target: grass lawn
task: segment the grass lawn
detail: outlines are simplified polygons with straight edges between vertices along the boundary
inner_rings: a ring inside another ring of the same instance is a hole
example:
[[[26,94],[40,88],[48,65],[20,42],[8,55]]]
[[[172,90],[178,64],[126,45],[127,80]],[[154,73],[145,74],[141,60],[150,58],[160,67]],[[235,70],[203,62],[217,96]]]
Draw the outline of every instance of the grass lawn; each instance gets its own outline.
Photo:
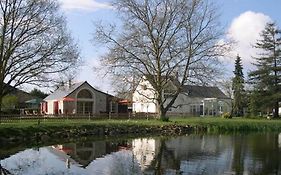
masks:
[[[205,126],[207,127],[209,131],[281,131],[281,119],[277,120],[259,119],[239,118],[240,117],[229,119],[225,119],[217,117],[199,117],[197,118],[190,118],[186,119],[178,118],[172,120],[175,122],[181,124],[189,124],[195,126]]]
[[[20,128],[24,130],[28,128],[52,128],[75,127],[91,127],[98,126],[123,127],[136,125],[141,126],[152,126],[175,125],[185,125],[205,127],[210,131],[272,131],[281,131],[281,120],[256,119],[240,118],[225,119],[217,117],[188,117],[184,118],[170,118],[170,122],[163,122],[159,120],[152,120],[154,119],[146,120],[147,119],[139,120],[117,120],[111,119],[99,120],[77,119],[59,120],[53,119],[41,120],[38,126],[38,120],[17,120],[12,122],[2,123],[0,125],[0,131],[2,130],[15,128],[19,129]]]

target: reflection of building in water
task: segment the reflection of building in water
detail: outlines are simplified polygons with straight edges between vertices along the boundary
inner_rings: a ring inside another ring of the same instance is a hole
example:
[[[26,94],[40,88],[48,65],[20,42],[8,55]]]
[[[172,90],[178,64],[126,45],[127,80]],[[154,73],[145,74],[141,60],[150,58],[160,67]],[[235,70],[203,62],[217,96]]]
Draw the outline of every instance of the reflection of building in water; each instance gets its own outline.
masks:
[[[57,151],[58,151],[62,152],[64,156],[60,156],[66,161],[69,157],[69,161],[73,164],[73,163],[77,163],[81,165],[81,166],[85,168],[86,167],[94,160],[98,158],[102,157],[113,152],[119,151],[121,149],[127,149],[131,147],[126,141],[122,142],[115,143],[102,141],[97,141],[93,142],[73,143],[68,144],[51,146]]]
[[[159,148],[159,142],[158,142],[154,139],[150,139],[144,138],[142,139],[134,139],[132,142],[132,150],[133,154],[139,163],[142,171],[148,167],[151,164],[155,157],[158,153],[157,149]]]
[[[128,141],[110,142],[100,141],[80,143],[73,143],[69,144],[59,145],[52,146],[53,150],[52,153],[55,153],[59,158],[65,162],[69,161],[71,165],[74,164],[84,168],[89,167],[91,163],[96,162],[94,163],[102,162],[102,159],[96,159],[103,157],[103,159],[108,158],[108,160],[112,158],[112,155],[115,155],[114,152],[118,152],[127,151],[131,152],[132,160],[130,164],[134,165],[136,162],[142,171],[149,171],[147,168],[149,167],[153,160],[155,160],[155,155],[158,154],[158,150],[160,142],[154,139],[148,139],[135,139],[129,142]]]
[[[55,146],[47,147],[48,151],[59,158],[60,160],[64,162],[68,162],[69,166],[72,165],[82,166],[81,165],[81,164],[73,159],[63,151],[67,151],[65,150],[70,151],[69,149],[65,149],[62,145],[57,145]]]

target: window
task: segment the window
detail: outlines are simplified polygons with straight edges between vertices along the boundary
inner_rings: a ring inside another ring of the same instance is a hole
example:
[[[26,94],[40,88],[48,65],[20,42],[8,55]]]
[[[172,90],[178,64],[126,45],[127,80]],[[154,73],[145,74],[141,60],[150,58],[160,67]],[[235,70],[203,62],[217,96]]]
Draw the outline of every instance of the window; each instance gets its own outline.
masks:
[[[85,107],[84,110],[84,114],[92,114],[93,110],[92,112],[93,108],[93,103],[91,102],[84,102]]]
[[[77,102],[77,113],[79,114],[83,114],[83,102]]]
[[[201,107],[203,111],[203,106],[202,106],[199,104],[193,104],[191,105],[190,106],[190,113],[195,116],[202,114],[201,113]]]
[[[93,112],[93,102],[77,102],[77,113],[80,114],[92,114]]]
[[[78,94],[77,97],[78,98],[82,98],[91,99],[92,97],[92,95],[90,91],[86,89],[81,90]]]

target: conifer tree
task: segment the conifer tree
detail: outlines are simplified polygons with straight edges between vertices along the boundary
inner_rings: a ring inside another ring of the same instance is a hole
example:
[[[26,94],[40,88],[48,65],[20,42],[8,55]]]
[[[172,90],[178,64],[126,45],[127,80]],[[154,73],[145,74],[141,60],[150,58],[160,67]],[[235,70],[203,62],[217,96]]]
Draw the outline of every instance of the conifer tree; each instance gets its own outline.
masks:
[[[273,117],[278,117],[279,107],[279,103],[281,100],[281,32],[278,28],[275,23],[268,23],[264,29],[261,34],[261,40],[258,40],[254,47],[260,50],[258,57],[255,57],[256,62],[254,64],[257,69],[249,74],[251,82],[254,84],[255,91],[259,97],[259,100],[262,101],[261,106],[263,108],[272,109]]]
[[[232,114],[235,116],[239,116],[243,115],[244,99],[245,92],[244,87],[244,78],[243,69],[242,65],[241,58],[238,54],[235,61],[235,70],[233,71],[234,75],[234,77],[232,82],[233,98],[234,96],[233,105]]]

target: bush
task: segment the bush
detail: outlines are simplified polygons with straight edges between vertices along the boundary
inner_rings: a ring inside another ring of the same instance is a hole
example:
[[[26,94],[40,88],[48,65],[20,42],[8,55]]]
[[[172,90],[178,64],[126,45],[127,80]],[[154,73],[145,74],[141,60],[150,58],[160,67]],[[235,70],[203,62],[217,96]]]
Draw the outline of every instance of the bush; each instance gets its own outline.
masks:
[[[20,114],[20,110],[18,109],[3,109],[0,113],[5,114],[3,115],[14,114]]]
[[[233,118],[232,117],[230,113],[228,111],[227,113],[223,113],[222,116],[222,118],[229,119]]]

